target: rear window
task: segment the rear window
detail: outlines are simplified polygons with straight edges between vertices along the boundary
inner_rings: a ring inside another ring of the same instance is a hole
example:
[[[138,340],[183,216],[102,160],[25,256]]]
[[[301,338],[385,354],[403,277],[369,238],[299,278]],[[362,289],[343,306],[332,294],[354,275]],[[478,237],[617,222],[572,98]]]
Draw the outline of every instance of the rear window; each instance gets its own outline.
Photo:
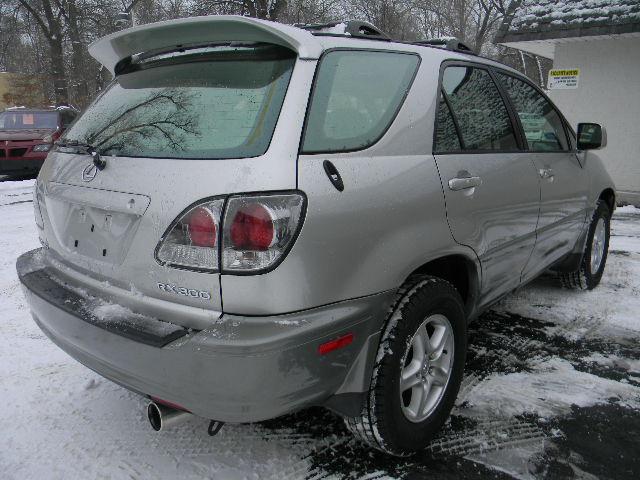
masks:
[[[58,125],[58,116],[57,112],[31,112],[14,111],[12,112],[4,112],[0,113],[0,129],[5,130],[21,130],[44,129],[56,129]]]
[[[105,92],[96,100],[66,134],[64,140],[90,144],[104,154],[121,156],[190,159],[215,159],[255,157],[265,153],[271,140],[289,82],[295,60],[294,53],[283,48],[271,46],[227,47],[206,49],[195,54],[161,56],[157,61],[147,60],[129,73],[119,75]]]
[[[418,55],[389,52],[349,51],[337,50],[326,54],[321,61],[316,77],[314,89],[305,129],[302,151],[306,153],[337,152],[363,149],[375,143],[386,131],[397,113],[410,87],[419,62]]]
[[[464,150],[491,151],[514,151],[518,149],[515,135],[507,109],[498,89],[487,71],[477,68],[462,66],[454,66],[445,68],[442,80],[443,95],[446,99],[461,135],[460,142]],[[445,147],[436,144],[436,149]]]

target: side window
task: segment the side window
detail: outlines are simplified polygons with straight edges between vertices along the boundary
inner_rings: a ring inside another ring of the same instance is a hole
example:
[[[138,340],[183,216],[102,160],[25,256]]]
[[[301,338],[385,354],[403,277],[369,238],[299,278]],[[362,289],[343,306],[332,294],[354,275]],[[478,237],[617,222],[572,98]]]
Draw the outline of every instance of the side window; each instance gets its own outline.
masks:
[[[388,52],[348,51],[333,51],[324,56],[318,68],[301,151],[308,153],[335,152],[363,149],[376,142],[389,126],[399,109],[409,89],[419,62],[417,55]]]
[[[498,76],[506,89],[521,122],[529,148],[533,151],[556,151],[569,149],[564,126],[560,116],[548,100],[529,84],[514,77],[499,73]]]
[[[62,124],[62,128],[66,128],[72,123],[76,116],[72,113],[65,111],[61,113]]]
[[[482,69],[460,66],[454,66],[444,69],[442,86],[458,124],[463,145],[466,150],[514,151],[518,149],[516,138],[506,107],[498,89],[488,72]]]
[[[450,110],[446,102],[442,93],[441,92],[436,122],[435,145],[434,151],[438,152],[457,151],[462,150],[462,149],[457,130]]]

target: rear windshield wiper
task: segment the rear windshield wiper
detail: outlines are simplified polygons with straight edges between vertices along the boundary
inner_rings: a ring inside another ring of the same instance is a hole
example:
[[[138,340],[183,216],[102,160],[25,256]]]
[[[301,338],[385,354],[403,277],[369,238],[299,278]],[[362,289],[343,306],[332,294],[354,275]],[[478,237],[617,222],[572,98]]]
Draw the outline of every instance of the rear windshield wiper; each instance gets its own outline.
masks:
[[[87,143],[80,142],[77,140],[65,140],[63,141],[59,141],[55,144],[59,147],[66,148],[75,148],[79,150],[83,151],[91,156],[94,164],[99,170],[103,170],[106,166],[106,160],[102,158],[100,153],[98,149],[91,145]]]

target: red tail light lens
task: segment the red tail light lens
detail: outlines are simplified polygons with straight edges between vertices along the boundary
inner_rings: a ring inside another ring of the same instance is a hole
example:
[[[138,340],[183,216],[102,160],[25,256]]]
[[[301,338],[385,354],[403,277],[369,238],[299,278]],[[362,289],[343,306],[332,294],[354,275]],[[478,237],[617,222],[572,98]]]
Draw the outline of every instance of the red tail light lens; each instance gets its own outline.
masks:
[[[274,217],[264,205],[257,203],[242,206],[235,214],[230,230],[230,236],[233,247],[239,249],[265,251],[271,246],[274,239]]]
[[[157,248],[156,257],[160,263],[167,265],[207,271],[217,271],[219,267],[218,236],[221,216],[224,200],[217,199],[204,202],[191,209],[178,218],[170,229],[162,238]]]
[[[187,223],[189,236],[193,245],[201,247],[215,247],[217,242],[217,228],[216,219],[211,211],[205,207],[198,207],[189,214]]]
[[[156,249],[156,259],[164,265],[211,272],[220,270],[224,273],[258,273],[274,267],[286,254],[291,247],[301,227],[306,201],[303,194],[296,192],[291,193],[254,195],[236,195],[228,197],[226,204],[223,198],[204,201],[190,209],[179,217],[161,239]],[[221,248],[217,248],[219,240],[222,240]]]
[[[299,193],[268,195],[240,195],[230,197],[226,205],[223,223],[221,268],[223,273],[247,272],[254,273],[268,269],[277,264],[289,250],[301,225],[304,212],[305,198]]]

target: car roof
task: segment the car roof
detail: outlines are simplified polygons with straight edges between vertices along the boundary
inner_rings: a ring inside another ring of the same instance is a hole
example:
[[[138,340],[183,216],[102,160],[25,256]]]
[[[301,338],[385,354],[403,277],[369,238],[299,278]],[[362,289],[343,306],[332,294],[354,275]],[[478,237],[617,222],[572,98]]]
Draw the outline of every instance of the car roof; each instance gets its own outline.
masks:
[[[89,53],[114,75],[119,62],[134,55],[145,52],[182,47],[192,45],[220,42],[247,41],[270,43],[283,46],[295,51],[300,59],[318,60],[324,51],[335,48],[342,48],[388,50],[411,52],[436,60],[463,60],[490,65],[520,74],[507,66],[483,57],[458,52],[430,45],[423,45],[393,41],[383,41],[342,34],[330,35],[314,33],[308,29],[254,18],[231,15],[212,15],[159,22],[135,27],[111,34],[96,41],[89,46]]]
[[[522,77],[521,73],[509,66],[485,57],[478,55],[449,50],[443,47],[421,43],[415,43],[394,41],[372,40],[360,38],[354,38],[343,35],[323,35],[318,37],[323,48],[323,51],[342,48],[351,49],[384,50],[416,53],[425,58],[430,58],[439,64],[447,60],[467,62],[486,65],[508,71]]]

